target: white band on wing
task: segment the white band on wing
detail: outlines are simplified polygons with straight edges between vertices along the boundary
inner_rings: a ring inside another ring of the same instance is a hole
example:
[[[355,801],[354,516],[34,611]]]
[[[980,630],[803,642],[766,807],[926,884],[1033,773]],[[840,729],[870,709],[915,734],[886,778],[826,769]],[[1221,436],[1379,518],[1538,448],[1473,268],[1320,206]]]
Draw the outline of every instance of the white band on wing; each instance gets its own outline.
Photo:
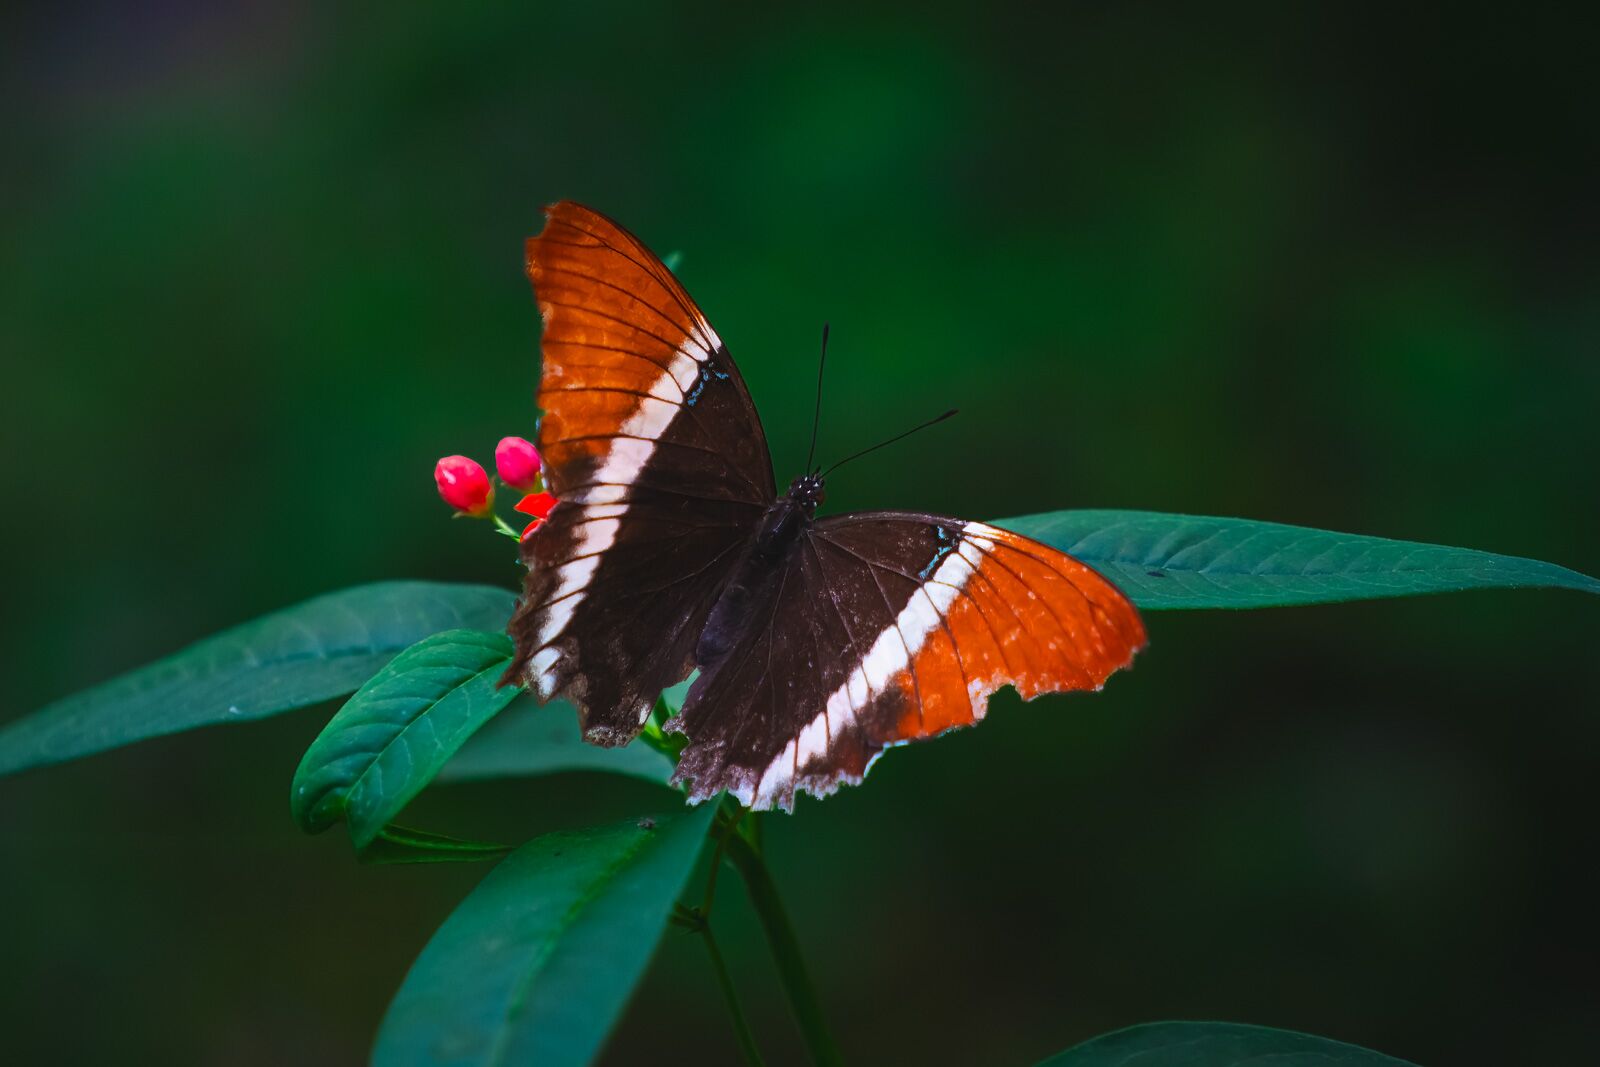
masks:
[[[752,807],[758,798],[772,798],[789,787],[810,761],[825,754],[835,737],[855,723],[857,715],[902,671],[906,670],[982,561],[982,554],[964,537],[969,529],[982,530],[980,524],[967,524],[957,535],[959,550],[948,555],[929,579],[921,583],[891,625],[881,632],[860,664],[829,697],[822,711],[766,766],[755,789],[735,792],[742,804]],[[982,716],[982,705],[975,707],[975,715]]]
[[[561,650],[552,647],[565,631],[605,553],[615,541],[628,508],[627,492],[655,451],[656,443],[681,409],[683,399],[701,373],[701,365],[720,342],[703,319],[676,351],[671,362],[620,428],[591,480],[596,484],[563,503],[587,508],[586,520],[573,528],[580,533],[568,561],[557,571],[558,581],[543,608],[536,639],[539,647],[531,662],[535,683],[541,695],[547,698],[555,692]]]

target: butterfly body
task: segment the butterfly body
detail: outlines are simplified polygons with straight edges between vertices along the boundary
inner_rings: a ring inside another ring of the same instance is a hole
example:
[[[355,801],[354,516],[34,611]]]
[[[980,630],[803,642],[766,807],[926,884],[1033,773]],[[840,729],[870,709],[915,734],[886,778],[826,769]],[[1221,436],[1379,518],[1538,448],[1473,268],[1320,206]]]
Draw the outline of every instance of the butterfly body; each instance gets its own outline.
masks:
[[[812,523],[816,509],[822,498],[822,478],[811,475],[796,480],[788,493],[769,507],[763,515],[746,555],[736,567],[725,588],[715,601],[697,645],[696,664],[703,671],[713,668],[731,651],[750,624],[753,611],[780,576],[791,554],[800,550],[801,541]]]
[[[990,692],[1011,684],[1026,698],[1053,691],[1097,688],[1145,643],[1139,615],[1111,583],[1068,555],[992,526],[921,513],[873,512],[817,517],[825,482],[809,473],[778,495],[760,421],[731,356],[682,287],[643,244],[609,219],[573,203],[550,207],[546,229],[528,243],[528,270],[545,320],[539,442],[556,508],[524,545],[529,579],[510,628],[518,653],[506,678],[527,684],[543,699],[563,695],[577,704],[586,740],[624,744],[638,733],[660,691],[700,671],[678,715],[666,727],[688,736],[674,777],[696,802],[727,790],[751,808],[791,807],[797,790],[823,795],[860,778],[885,748],[981,719]]]

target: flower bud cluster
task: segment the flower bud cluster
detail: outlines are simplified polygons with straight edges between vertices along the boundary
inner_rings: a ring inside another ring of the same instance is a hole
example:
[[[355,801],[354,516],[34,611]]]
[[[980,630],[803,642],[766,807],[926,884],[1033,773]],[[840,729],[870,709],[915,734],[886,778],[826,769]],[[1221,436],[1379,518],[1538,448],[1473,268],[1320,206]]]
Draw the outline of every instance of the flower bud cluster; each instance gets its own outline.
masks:
[[[544,522],[557,502],[555,497],[544,489],[541,457],[535,446],[523,437],[507,436],[500,441],[495,450],[496,472],[499,482],[523,495],[513,509],[534,518],[519,535],[524,541]],[[435,480],[439,495],[460,517],[491,519],[505,532],[517,536],[494,512],[495,484],[482,465],[467,456],[453,455],[439,459],[435,467]]]

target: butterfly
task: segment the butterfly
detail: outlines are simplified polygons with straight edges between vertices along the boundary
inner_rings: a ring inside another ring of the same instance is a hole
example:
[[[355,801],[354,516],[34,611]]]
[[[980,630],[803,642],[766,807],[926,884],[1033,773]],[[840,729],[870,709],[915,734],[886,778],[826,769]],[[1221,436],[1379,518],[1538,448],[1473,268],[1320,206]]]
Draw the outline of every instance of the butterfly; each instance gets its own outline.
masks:
[[[670,270],[637,239],[607,217],[570,201],[547,207],[545,228],[526,243],[526,267],[544,323],[537,443],[557,505],[522,545],[527,582],[509,627],[516,653],[505,678],[528,686],[543,702],[561,696],[576,705],[586,741],[621,746],[639,734],[661,692],[700,671],[678,713],[664,728],[687,737],[673,778],[696,803],[726,791],[750,809],[792,808],[797,790],[824,797],[844,783],[859,783],[882,750],[978,721],[992,692],[1009,683],[1027,700],[1046,692],[1097,689],[1147,643],[1142,621],[1127,597],[1094,570],[1063,552],[993,526],[928,514],[878,511],[816,517],[826,487],[821,472],[804,473],[779,495],[763,428],[747,388],[721,339]]]

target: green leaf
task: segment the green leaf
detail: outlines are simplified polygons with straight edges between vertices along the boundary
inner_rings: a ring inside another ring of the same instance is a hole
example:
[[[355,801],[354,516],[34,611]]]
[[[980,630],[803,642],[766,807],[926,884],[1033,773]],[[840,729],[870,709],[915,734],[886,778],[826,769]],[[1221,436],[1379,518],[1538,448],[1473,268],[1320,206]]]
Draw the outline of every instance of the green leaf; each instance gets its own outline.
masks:
[[[373,1067],[471,1067],[525,1063],[551,1067],[590,1063],[645,969],[675,899],[692,870],[717,806],[705,806],[603,827],[548,834],[526,844],[497,866],[440,927],[407,974],[381,1025],[372,1059]]]
[[[364,849],[403,807],[420,792],[469,736],[515,698],[521,689],[498,684],[512,658],[512,644],[505,634],[459,629],[432,635],[404,650],[368,681],[343,705],[306,752],[293,779],[290,809],[305,831],[318,833],[340,819],[347,820],[355,847]]]
[[[62,700],[0,728],[0,774],[76,758],[134,742],[207,725],[253,720],[352,692],[400,650],[433,633],[450,628],[503,629],[515,600],[511,592],[488,586],[419,582],[382,582],[320,596],[203,640],[172,656]]]
[[[603,771],[665,784],[674,766],[667,757],[638,741],[619,748],[608,748],[585,743],[580,736],[575,708],[562,700],[540,707],[532,696],[524,694],[470,739],[437,775],[435,782],[446,783],[503,777],[535,776],[573,771]]]
[[[1248,608],[1311,604],[1491,588],[1548,587],[1600,593],[1600,580],[1545,562],[1466,549],[1340,533],[1266,522],[1133,511],[1082,510],[1049,513],[997,521],[998,525],[1060,549],[1093,566],[1122,589],[1141,609]]]
[[[391,825],[382,828],[368,845],[357,853],[360,862],[373,865],[480,861],[498,859],[512,851],[512,846],[462,839],[428,831]]]
[[[1245,1067],[1409,1067],[1408,1062],[1337,1041],[1293,1032],[1240,1024],[1207,1022],[1163,1022],[1135,1026],[1097,1037],[1041,1062],[1037,1067]]]

